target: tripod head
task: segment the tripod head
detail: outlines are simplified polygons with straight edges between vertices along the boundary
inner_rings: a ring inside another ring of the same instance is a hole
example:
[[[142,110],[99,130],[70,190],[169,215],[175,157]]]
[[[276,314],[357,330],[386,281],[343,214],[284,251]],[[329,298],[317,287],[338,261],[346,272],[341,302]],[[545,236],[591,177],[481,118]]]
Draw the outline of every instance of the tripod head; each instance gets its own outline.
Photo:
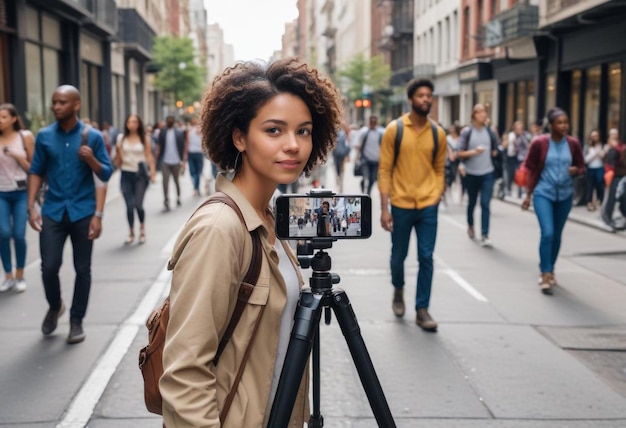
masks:
[[[297,245],[297,251],[298,259],[302,268],[312,268],[313,274],[309,281],[313,292],[325,292],[332,289],[332,285],[340,283],[340,277],[336,274],[331,273],[332,260],[329,254],[323,250],[332,248],[332,243],[337,239],[330,237],[317,237],[303,242]],[[315,249],[317,252],[313,255]]]

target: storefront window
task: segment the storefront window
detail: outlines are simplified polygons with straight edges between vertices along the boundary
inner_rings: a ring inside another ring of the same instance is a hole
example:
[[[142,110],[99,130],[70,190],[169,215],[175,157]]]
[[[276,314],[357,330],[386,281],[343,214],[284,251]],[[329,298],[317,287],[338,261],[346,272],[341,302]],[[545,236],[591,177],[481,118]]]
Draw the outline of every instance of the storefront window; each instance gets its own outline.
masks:
[[[609,92],[608,117],[608,128],[619,128],[621,94],[621,84],[622,72],[621,63],[613,63],[609,65]]]
[[[478,93],[478,103],[483,104],[488,114],[488,118],[490,119],[491,123],[495,123],[493,121],[493,91],[482,91]]]
[[[587,70],[587,81],[585,97],[585,112],[584,133],[589,134],[593,129],[597,129],[599,125],[600,99],[601,66],[597,66]],[[585,139],[583,135],[577,135],[581,138]]]
[[[0,103],[8,102],[10,95],[8,92],[9,86],[9,80],[8,57],[8,47],[7,38],[6,34],[0,32]]]
[[[43,36],[42,40],[45,41],[45,44],[58,49],[62,47],[61,39],[60,22],[46,15],[42,15],[42,28]]]
[[[101,120],[100,109],[100,68],[95,66],[90,66],[90,84],[89,88],[90,100],[90,114],[93,120],[97,121]]]
[[[29,40],[25,43],[26,65],[26,71],[27,108],[25,113],[26,125],[34,132],[52,121],[53,117],[49,109],[52,95],[60,81],[60,64],[59,51],[61,47],[61,33],[59,21],[32,8],[26,7],[26,36]]]
[[[39,14],[37,10],[27,6],[25,15],[26,17],[26,23],[25,27],[26,33],[26,37],[32,40],[41,40],[39,29],[40,29],[39,22]]]
[[[527,81],[518,81],[517,84],[517,103],[515,113],[515,120],[524,123],[526,118],[527,110],[527,100],[526,96],[527,86]]]
[[[546,95],[545,100],[547,108],[546,110],[555,106],[556,102],[556,78],[555,74],[551,74],[547,76],[546,85]]]
[[[81,69],[80,88],[83,89],[81,96],[81,103],[80,116],[82,120],[87,119],[91,120],[91,116],[89,114],[89,91],[82,88],[88,88],[89,82],[89,65],[83,61],[81,64]]]
[[[25,42],[26,66],[26,74],[27,96],[28,109],[26,112],[27,125],[32,129],[38,129],[44,125],[46,120],[44,114],[45,107],[43,93],[42,72],[40,50],[39,46],[33,43]]]
[[[536,117],[535,94],[535,86],[534,81],[530,80],[527,83],[527,103],[526,101],[527,109],[527,114],[525,119],[524,126],[528,129],[531,123],[536,121]]]
[[[515,103],[515,83],[512,82],[507,84],[506,89],[506,118],[505,129],[510,129],[512,126],[514,121]]]
[[[99,105],[100,99],[99,91],[100,73],[99,67],[96,66],[83,61],[81,65],[81,107],[80,114],[81,118],[88,118],[93,122],[100,122],[100,117]]]
[[[571,128],[570,133],[574,136],[579,136],[580,128],[579,118],[580,114],[580,96],[581,84],[582,72],[579,70],[575,70],[577,71],[572,72],[571,85],[571,99],[570,118]],[[548,107],[551,108],[555,106],[553,105]]]
[[[43,64],[45,72],[43,76],[44,80],[44,107],[50,105],[52,96],[60,80],[59,74],[59,55],[57,51],[49,48],[43,48]],[[51,111],[47,108],[45,108],[45,115],[47,119],[47,122],[51,122],[53,118]]]

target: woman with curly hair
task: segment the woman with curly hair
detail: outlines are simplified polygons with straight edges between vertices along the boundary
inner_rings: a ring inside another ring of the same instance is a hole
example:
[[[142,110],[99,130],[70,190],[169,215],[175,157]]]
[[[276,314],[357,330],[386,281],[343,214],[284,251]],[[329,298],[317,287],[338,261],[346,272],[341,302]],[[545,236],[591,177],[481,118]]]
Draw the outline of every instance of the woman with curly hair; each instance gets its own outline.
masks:
[[[204,99],[201,120],[204,150],[222,170],[235,173],[231,181],[223,172],[216,180],[217,195],[226,195],[235,206],[222,200],[200,206],[179,235],[169,267],[173,271],[170,296],[170,314],[163,356],[164,373],[160,380],[165,425],[171,427],[220,427],[266,426],[285,356],[300,290],[304,283],[291,247],[275,238],[274,218],[269,203],[278,185],[294,182],[302,172],[307,173],[332,150],[341,118],[339,95],[333,84],[308,65],[294,58],[286,58],[267,65],[254,62],[239,63],[216,78]],[[230,340],[222,342],[234,313],[242,281],[253,265],[253,245],[260,238],[262,259],[260,273]],[[308,414],[308,379],[305,375],[293,409],[290,426],[302,426]]]

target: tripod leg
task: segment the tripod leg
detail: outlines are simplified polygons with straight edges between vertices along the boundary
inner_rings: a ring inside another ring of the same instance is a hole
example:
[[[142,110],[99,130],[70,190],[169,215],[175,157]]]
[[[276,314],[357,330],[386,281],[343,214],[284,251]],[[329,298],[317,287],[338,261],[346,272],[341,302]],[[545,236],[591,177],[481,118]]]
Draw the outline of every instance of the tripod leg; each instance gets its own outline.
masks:
[[[292,332],[279,382],[268,422],[268,427],[277,428],[288,427],[290,419],[306,364],[310,354],[314,335],[318,329],[323,307],[325,295],[312,293],[310,289],[304,289],[296,310]]]
[[[324,424],[320,408],[321,403],[320,398],[320,378],[321,374],[320,369],[320,338],[319,325],[316,329],[313,343],[312,358],[312,401],[313,407],[311,416],[308,425],[309,428],[321,428]]]
[[[395,428],[396,426],[371,360],[361,334],[359,326],[347,295],[342,289],[334,289],[332,295],[330,305],[335,313],[338,323],[346,340],[349,349],[372,410],[379,427]]]

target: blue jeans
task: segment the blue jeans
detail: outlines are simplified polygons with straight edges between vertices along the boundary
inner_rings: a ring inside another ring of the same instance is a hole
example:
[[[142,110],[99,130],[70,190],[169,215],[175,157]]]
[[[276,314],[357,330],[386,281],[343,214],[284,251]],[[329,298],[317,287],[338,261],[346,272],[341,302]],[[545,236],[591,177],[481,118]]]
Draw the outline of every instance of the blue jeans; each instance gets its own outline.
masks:
[[[27,245],[25,236],[26,234],[27,210],[27,193],[24,189],[19,191],[0,192],[0,255],[5,273],[12,273],[13,270],[10,243],[12,238],[15,246],[16,264],[16,269],[23,269],[25,266],[26,253]]]
[[[188,153],[188,162],[190,175],[192,179],[194,190],[199,191],[200,177],[202,176],[204,160],[204,153]]]
[[[489,237],[490,207],[490,202],[492,198],[495,178],[493,173],[489,173],[487,174],[478,176],[467,174],[465,180],[468,196],[467,220],[468,226],[474,226],[474,213],[479,191],[480,193],[481,217],[481,233],[483,237]]]
[[[59,271],[62,266],[64,245],[69,235],[73,248],[73,261],[76,274],[73,298],[70,314],[70,320],[81,322],[86,313],[89,298],[91,283],[91,264],[93,241],[89,239],[89,228],[92,217],[88,216],[72,223],[66,211],[61,222],[57,222],[44,215],[42,219],[43,224],[40,236],[41,269],[46,298],[51,309],[58,310],[61,306],[61,286],[59,276]]]
[[[407,255],[412,227],[416,230],[419,270],[418,269],[415,309],[428,308],[430,299],[433,273],[433,255],[436,239],[438,219],[438,204],[421,209],[405,209],[392,206],[393,230],[391,234],[392,242],[392,249],[390,262],[392,278],[392,285],[397,289],[402,289],[404,285],[404,262]]]
[[[127,171],[122,171],[121,182],[122,193],[126,204],[127,212],[127,218],[130,229],[132,230],[134,226],[134,212],[136,211],[141,225],[143,225],[145,220],[145,211],[143,207],[143,201],[149,182],[143,178],[139,177],[138,173]]]
[[[366,160],[363,166],[363,191],[369,195],[371,195],[371,191],[375,182],[377,181],[377,177],[379,162],[377,161]]]
[[[591,203],[593,200],[593,191],[595,190],[598,201],[602,202],[604,199],[604,194],[605,186],[604,175],[605,171],[603,166],[598,168],[586,168],[587,188],[587,203]]]
[[[540,225],[541,234],[539,250],[540,260],[540,270],[542,273],[553,272],[560,248],[562,232],[572,206],[573,196],[563,201],[553,201],[545,197],[538,195],[533,195],[533,201],[534,209]]]

